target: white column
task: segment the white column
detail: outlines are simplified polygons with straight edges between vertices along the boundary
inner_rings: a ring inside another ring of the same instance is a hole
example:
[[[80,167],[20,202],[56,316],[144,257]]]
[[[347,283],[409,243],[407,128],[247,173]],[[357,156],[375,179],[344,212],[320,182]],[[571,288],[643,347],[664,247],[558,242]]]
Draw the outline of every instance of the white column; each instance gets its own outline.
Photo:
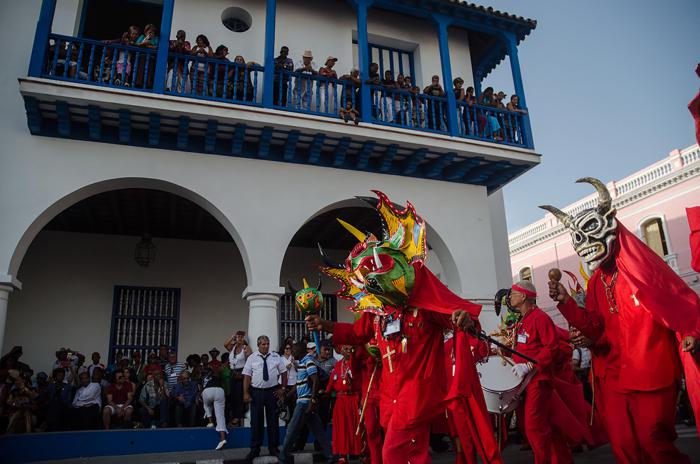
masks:
[[[3,347],[7,315],[8,301],[10,292],[14,289],[10,286],[0,285],[0,353],[4,353]]]
[[[266,335],[270,338],[271,349],[275,350],[279,342],[279,320],[278,313],[279,294],[269,293],[245,292],[244,297],[248,300],[249,304],[248,338],[251,348],[255,351],[257,344],[257,337],[261,335]]]

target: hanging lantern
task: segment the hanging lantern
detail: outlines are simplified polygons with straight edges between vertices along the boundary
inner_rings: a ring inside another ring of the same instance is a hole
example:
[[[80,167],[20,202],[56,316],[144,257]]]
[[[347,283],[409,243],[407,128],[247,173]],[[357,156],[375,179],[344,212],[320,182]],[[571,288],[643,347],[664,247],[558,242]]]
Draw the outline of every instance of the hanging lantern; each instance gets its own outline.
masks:
[[[140,266],[144,267],[148,267],[155,259],[156,251],[156,247],[151,240],[150,234],[144,234],[141,240],[136,244],[135,251],[135,260]]]

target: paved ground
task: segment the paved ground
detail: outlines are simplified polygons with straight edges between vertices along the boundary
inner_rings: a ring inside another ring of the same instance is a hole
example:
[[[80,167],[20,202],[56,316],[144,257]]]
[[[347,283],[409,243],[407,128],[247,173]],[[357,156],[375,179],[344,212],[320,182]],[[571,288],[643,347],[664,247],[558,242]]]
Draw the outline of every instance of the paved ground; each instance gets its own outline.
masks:
[[[230,449],[221,451],[202,451],[138,455],[88,458],[54,461],[46,461],[38,464],[120,464],[127,462],[131,464],[163,464],[167,463],[190,464],[240,464],[248,449]],[[679,425],[678,430],[679,437],[676,443],[681,450],[690,456],[693,464],[700,464],[700,441],[696,429]],[[595,450],[579,453],[575,455],[576,464],[600,464],[615,463],[609,446],[605,446]],[[506,464],[531,464],[533,460],[532,453],[527,451],[520,451],[519,446],[513,445],[506,448],[503,453],[503,457]],[[454,464],[454,455],[450,453],[435,454],[433,458],[435,464]],[[256,464],[267,464],[263,461]]]

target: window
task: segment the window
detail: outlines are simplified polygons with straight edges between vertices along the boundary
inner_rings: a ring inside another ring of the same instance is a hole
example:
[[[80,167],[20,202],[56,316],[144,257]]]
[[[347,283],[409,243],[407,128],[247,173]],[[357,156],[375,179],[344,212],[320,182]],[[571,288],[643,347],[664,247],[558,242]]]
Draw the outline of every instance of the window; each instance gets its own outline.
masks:
[[[280,343],[287,337],[291,336],[295,341],[299,341],[303,337],[309,338],[309,333],[307,329],[302,315],[295,307],[294,293],[287,293],[281,297]],[[319,315],[323,319],[337,321],[337,297],[333,294],[323,294],[324,306]]]
[[[519,272],[519,280],[522,281],[524,280],[532,282],[533,280],[532,272],[532,268],[530,267],[524,267],[526,268],[522,268]]]
[[[252,16],[244,9],[237,7],[229,7],[224,10],[221,17],[222,23],[226,28],[234,32],[244,32],[251,28],[252,20]]]
[[[644,242],[656,253],[663,258],[668,254],[668,248],[661,218],[652,218],[642,224],[641,229]]]
[[[383,79],[385,70],[391,70],[394,78],[399,74],[410,75],[415,85],[416,81],[414,62],[414,56],[413,51],[402,50],[395,48],[378,45],[373,43],[369,43],[369,59],[370,63],[374,62],[379,64],[379,74],[381,79]],[[357,40],[353,40],[353,44],[357,47]]]
[[[114,362],[115,354],[120,351],[130,358],[135,351],[141,352],[142,359],[145,361],[149,352],[157,352],[160,344],[168,345],[170,349],[177,350],[180,300],[180,289],[172,288],[159,288],[124,286],[115,286],[114,290],[112,323],[110,339],[109,362]]]
[[[148,24],[160,25],[162,18],[162,0],[152,0],[148,1],[142,0],[84,0],[78,37],[100,40],[117,39],[132,25],[137,25],[142,28]]]

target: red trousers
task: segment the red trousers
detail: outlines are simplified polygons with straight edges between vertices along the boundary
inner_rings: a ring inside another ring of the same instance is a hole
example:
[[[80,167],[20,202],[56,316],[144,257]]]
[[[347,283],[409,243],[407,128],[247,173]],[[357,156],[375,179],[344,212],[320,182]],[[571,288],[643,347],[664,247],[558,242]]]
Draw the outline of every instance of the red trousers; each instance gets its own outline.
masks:
[[[676,438],[674,421],[676,410],[676,393],[677,389],[675,385],[657,391],[643,392],[619,393],[609,383],[602,385],[604,401],[603,417],[616,461],[620,464],[690,464],[690,459],[676,448],[673,442]]]
[[[564,436],[559,430],[552,427],[550,419],[550,408],[552,393],[552,384],[545,380],[532,382],[526,388],[524,411],[525,424],[525,433],[534,453],[535,464],[556,464],[573,463],[573,456]]]
[[[409,429],[397,429],[391,420],[387,428],[383,451],[383,460],[384,464],[431,464],[431,459],[429,453],[430,421]]]
[[[377,400],[368,399],[363,420],[365,428],[366,440],[371,464],[382,464],[383,432],[380,423],[379,401]]]

